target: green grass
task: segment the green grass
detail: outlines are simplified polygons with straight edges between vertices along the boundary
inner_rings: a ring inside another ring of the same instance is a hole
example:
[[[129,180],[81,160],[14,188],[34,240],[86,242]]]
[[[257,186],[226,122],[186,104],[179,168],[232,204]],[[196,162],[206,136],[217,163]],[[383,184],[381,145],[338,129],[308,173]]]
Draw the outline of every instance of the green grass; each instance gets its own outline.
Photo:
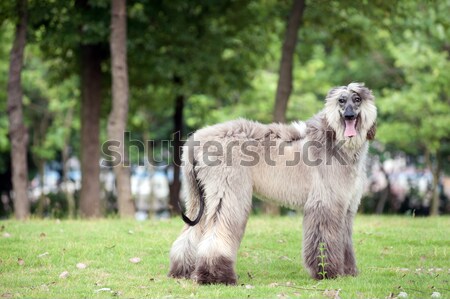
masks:
[[[157,222],[152,221],[142,222],[114,220],[76,221],[33,220],[26,222],[6,221],[0,222],[0,226],[4,226],[0,235],[0,296],[7,297],[47,298],[52,297],[125,297],[179,297],[286,298],[330,298],[333,294],[324,290],[340,290],[339,296],[343,298],[384,298],[390,295],[395,296],[401,291],[406,292],[409,298],[430,298],[433,291],[439,292],[442,298],[450,298],[450,217],[428,218],[380,217],[357,215],[354,240],[360,275],[323,281],[313,281],[301,265],[301,216],[280,218],[254,217],[250,218],[245,236],[238,254],[237,272],[239,276],[238,286],[200,286],[188,280],[178,280],[167,278],[169,248],[183,226],[180,219]],[[140,257],[142,262],[134,264],[128,260],[133,257]],[[87,269],[77,269],[76,263],[87,264]],[[64,271],[70,272],[67,278],[58,277]],[[108,287],[111,291],[95,291]],[[22,266],[18,261],[19,257],[25,262]]]

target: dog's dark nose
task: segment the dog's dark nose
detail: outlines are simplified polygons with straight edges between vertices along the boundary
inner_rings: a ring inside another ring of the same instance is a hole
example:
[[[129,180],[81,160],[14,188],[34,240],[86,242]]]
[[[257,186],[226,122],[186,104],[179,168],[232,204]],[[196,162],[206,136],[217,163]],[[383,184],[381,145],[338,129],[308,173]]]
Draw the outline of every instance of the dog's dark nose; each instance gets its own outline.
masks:
[[[345,119],[350,120],[354,119],[356,116],[353,112],[351,113],[345,113],[344,116]]]
[[[351,120],[355,118],[356,116],[356,115],[353,110],[349,105],[345,110],[344,114],[344,118],[348,120]]]

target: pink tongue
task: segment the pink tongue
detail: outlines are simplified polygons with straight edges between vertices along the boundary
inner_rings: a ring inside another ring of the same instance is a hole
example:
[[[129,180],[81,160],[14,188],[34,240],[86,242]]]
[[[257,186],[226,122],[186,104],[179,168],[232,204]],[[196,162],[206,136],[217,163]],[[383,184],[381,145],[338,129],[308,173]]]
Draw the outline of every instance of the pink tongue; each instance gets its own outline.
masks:
[[[356,119],[354,120],[345,120],[345,129],[344,136],[347,137],[351,137],[356,136],[357,132],[356,134],[355,124],[356,126]]]

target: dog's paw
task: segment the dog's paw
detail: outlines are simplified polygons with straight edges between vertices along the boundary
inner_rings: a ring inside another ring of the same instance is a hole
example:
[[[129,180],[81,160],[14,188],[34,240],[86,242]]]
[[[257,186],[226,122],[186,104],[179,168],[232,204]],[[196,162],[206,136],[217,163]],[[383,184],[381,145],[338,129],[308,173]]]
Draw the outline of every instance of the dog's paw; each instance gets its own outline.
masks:
[[[237,277],[234,271],[233,266],[233,262],[229,259],[224,257],[220,257],[214,259],[208,263],[205,261],[200,261],[197,266],[191,277],[193,280],[200,284],[214,284],[237,285]]]
[[[337,277],[345,275],[343,270],[334,268],[332,267],[326,267],[325,270],[325,272],[319,271],[312,273],[311,271],[311,277],[316,280],[333,279],[337,278]]]
[[[351,276],[357,276],[359,273],[358,269],[355,267],[346,267],[344,270],[344,275]]]
[[[194,267],[192,266],[187,266],[183,264],[180,262],[172,262],[168,275],[168,277],[175,278],[184,278],[189,279],[191,275],[191,274],[194,270]]]

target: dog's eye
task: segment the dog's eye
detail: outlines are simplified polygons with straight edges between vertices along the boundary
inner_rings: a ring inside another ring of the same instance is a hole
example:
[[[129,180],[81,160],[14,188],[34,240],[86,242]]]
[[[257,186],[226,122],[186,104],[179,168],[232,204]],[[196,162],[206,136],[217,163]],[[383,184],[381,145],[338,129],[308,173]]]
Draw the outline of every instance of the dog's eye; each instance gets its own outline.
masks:
[[[342,104],[345,103],[345,99],[344,98],[341,98],[337,101],[340,101],[338,102]]]
[[[361,98],[359,97],[357,97],[353,100],[355,100],[355,102],[361,102]]]

